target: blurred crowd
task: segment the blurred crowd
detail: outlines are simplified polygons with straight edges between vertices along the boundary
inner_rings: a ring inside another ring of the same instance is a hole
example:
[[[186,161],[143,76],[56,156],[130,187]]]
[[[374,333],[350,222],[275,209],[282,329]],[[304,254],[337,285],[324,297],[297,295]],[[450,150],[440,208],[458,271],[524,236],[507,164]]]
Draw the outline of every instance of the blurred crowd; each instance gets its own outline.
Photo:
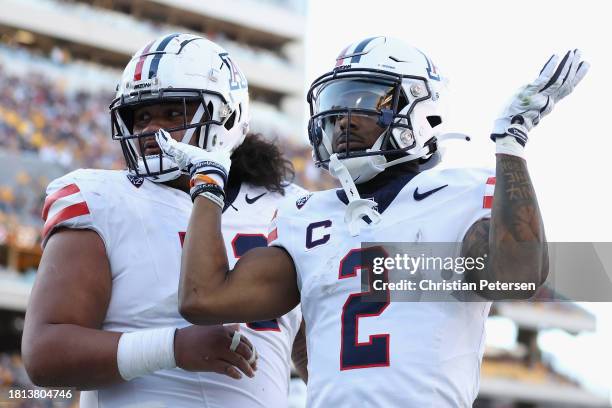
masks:
[[[57,167],[51,164],[38,163],[38,159],[32,153],[16,153],[3,151],[0,147],[0,250],[4,246],[8,246],[9,250],[13,248],[38,251],[40,240],[41,215],[45,194],[46,185],[53,179],[65,171],[63,167]],[[4,257],[0,256],[0,260]]]
[[[109,136],[110,122],[106,112],[110,95],[69,92],[60,84],[37,73],[30,72],[20,76],[9,74],[0,64],[0,147],[3,151],[4,163],[0,163],[2,174],[0,178],[0,244],[8,243],[23,247],[37,245],[39,241],[40,215],[46,186],[52,177],[44,171],[45,167],[30,168],[24,165],[20,170],[5,162],[7,158],[21,157],[59,167],[65,170],[82,167],[117,168],[121,166],[121,159],[117,154],[117,150]]]
[[[118,149],[110,138],[110,121],[107,108],[113,94],[94,94],[82,92],[70,92],[38,73],[30,73],[21,77],[7,74],[0,65],[0,147],[15,153],[26,151],[36,152],[41,160],[57,163],[67,168],[82,167],[119,168],[122,164]]]

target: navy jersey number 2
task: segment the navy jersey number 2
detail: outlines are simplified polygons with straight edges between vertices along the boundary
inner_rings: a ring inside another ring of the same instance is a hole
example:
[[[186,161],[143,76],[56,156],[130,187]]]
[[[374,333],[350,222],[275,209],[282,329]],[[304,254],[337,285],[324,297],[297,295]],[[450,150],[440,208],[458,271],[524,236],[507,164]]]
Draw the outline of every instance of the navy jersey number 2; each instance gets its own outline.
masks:
[[[363,274],[367,274],[369,291],[351,294],[345,302],[342,310],[341,323],[341,336],[340,369],[345,370],[373,367],[385,367],[390,365],[389,352],[390,334],[380,334],[370,335],[368,341],[360,343],[358,331],[359,319],[378,316],[383,313],[389,304],[390,296],[388,290],[383,293],[373,291],[372,286],[374,279],[382,279],[387,282],[388,276],[386,269],[382,275],[373,275],[373,258],[387,257],[386,251],[380,247],[370,247],[372,248],[353,249],[341,260],[338,279],[359,278],[358,269]]]

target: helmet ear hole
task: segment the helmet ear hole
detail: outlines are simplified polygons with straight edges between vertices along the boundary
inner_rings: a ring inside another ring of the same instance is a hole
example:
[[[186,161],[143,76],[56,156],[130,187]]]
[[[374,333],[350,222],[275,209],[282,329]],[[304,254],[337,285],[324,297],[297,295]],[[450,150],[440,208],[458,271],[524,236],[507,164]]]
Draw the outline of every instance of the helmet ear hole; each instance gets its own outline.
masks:
[[[397,112],[401,112],[408,104],[408,100],[403,90],[402,90],[399,97]]]
[[[441,124],[442,122],[442,118],[439,116],[427,116],[426,118],[432,128],[433,128]]]
[[[235,110],[226,121],[224,125],[224,127],[228,130],[232,129],[232,128],[234,125],[236,117],[237,115]]]
[[[320,119],[314,120],[309,120],[308,129],[309,137],[311,145],[316,148],[318,146],[322,143],[323,136],[323,132],[321,128],[322,124]]]
[[[323,132],[320,126],[316,126],[314,130],[315,137],[315,141],[317,145],[321,144],[323,139]]]
[[[134,114],[134,110],[128,107],[125,108],[116,110],[119,116],[120,116],[127,129],[130,133],[133,133]]]
[[[207,120],[211,120],[213,118],[214,114],[214,106],[212,102],[210,100],[206,106],[206,110],[209,117],[205,119]]]

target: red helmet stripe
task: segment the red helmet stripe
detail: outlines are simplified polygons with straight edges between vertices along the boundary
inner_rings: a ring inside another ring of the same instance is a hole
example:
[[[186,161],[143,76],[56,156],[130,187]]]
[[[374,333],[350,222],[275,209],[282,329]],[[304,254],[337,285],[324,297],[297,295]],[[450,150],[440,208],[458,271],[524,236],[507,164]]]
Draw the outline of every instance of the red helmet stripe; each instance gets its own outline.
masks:
[[[134,75],[134,81],[142,80],[141,79],[142,71],[147,54],[155,41],[153,41],[147,45],[141,54],[137,63]]]
[[[338,56],[336,60],[336,64],[335,66],[337,67],[341,65],[346,55],[346,53],[349,48],[352,44],[342,50],[341,52]]]

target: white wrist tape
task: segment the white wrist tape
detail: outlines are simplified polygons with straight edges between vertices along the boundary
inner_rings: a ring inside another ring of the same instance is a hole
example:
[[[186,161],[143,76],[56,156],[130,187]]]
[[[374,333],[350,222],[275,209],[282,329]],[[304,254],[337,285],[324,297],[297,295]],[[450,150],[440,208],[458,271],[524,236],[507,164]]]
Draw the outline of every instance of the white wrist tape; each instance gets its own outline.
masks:
[[[127,333],[123,333],[119,340],[117,352],[117,364],[121,377],[127,381],[137,377],[149,374],[162,369],[168,369],[177,367],[174,354],[174,337],[176,328],[161,328],[159,329],[153,329],[143,330]]]
[[[208,199],[217,205],[222,209],[223,209],[225,204],[223,198],[210,192],[204,192],[197,195],[204,197]]]
[[[508,136],[503,137],[497,137],[495,143],[496,141],[496,154],[506,154],[510,155],[517,156],[524,159],[524,148],[514,137]]]

